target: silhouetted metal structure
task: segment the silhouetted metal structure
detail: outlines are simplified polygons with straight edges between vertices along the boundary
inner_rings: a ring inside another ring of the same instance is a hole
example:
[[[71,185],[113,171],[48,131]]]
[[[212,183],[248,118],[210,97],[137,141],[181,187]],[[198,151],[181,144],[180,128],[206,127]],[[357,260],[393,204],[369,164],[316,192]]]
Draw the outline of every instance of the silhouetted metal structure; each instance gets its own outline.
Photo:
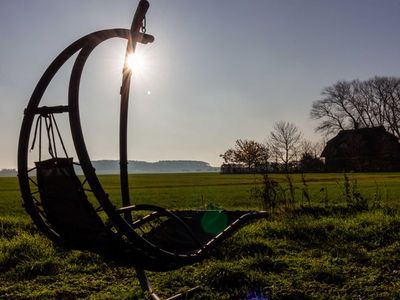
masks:
[[[144,270],[169,271],[200,260],[223,240],[248,221],[266,216],[266,212],[242,211],[171,211],[161,207],[146,204],[130,205],[127,165],[127,126],[130,80],[132,74],[127,62],[129,54],[134,53],[137,43],[147,44],[153,42],[154,37],[145,33],[145,16],[150,4],[145,0],[140,0],[130,29],[112,29],[98,31],[87,35],[74,42],[57,56],[45,71],[35,88],[25,112],[20,134],[18,150],[18,175],[24,206],[39,229],[54,241],[66,247],[93,251],[122,264],[135,267],[142,288],[151,294],[153,299],[158,299],[147,278]],[[82,131],[79,109],[79,91],[82,72],[89,55],[99,44],[111,38],[123,38],[128,40],[126,52],[121,91],[120,124],[120,175],[122,206],[117,208],[103,188],[92,165]],[[67,60],[78,53],[71,72],[67,105],[47,106],[39,106],[43,95],[54,76]],[[68,114],[71,133],[75,150],[80,162],[75,162],[68,155],[56,118],[61,114]],[[32,144],[31,149],[38,143],[39,158],[33,169],[28,169],[28,156],[30,140]],[[49,159],[42,159],[42,150],[43,139],[47,140]],[[76,176],[74,165],[81,166],[84,176],[83,182]],[[97,209],[87,198],[88,191],[95,196]],[[138,211],[148,211],[147,215],[137,214]],[[100,212],[105,212],[106,218],[102,217]]]

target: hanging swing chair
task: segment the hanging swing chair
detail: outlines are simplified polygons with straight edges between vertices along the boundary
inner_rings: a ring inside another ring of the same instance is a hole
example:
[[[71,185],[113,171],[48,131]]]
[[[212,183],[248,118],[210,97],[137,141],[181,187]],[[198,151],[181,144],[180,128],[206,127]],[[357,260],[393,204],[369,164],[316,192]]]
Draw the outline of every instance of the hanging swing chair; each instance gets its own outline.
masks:
[[[145,32],[145,16],[150,4],[145,0],[140,0],[130,29],[112,29],[98,31],[87,35],[74,42],[57,56],[45,71],[35,88],[24,114],[18,146],[18,177],[24,206],[39,229],[53,241],[67,248],[87,250],[98,253],[107,258],[122,264],[135,267],[141,287],[151,294],[152,299],[159,299],[153,291],[144,271],[169,271],[200,261],[215,247],[249,221],[265,217],[266,212],[246,211],[172,211],[158,206],[146,204],[131,205],[129,194],[127,159],[127,118],[130,83],[132,72],[128,66],[128,56],[134,52],[137,44],[147,44],[154,41],[154,37]],[[128,40],[121,88],[120,121],[120,175],[122,206],[117,209],[103,188],[92,165],[85,143],[80,120],[79,105],[79,91],[81,75],[88,57],[99,44],[111,38],[122,38]],[[60,68],[77,52],[77,55],[70,76],[67,105],[47,106],[39,106],[43,95],[49,84]],[[63,114],[67,114],[74,146],[78,161],[69,156],[56,118]],[[28,152],[35,147],[38,148],[39,157],[33,168],[28,169]],[[205,229],[217,224],[222,219],[227,225],[214,231]],[[77,176],[75,170],[78,165],[83,170],[83,181]],[[48,158],[42,159],[43,144],[47,144]],[[89,200],[87,193],[92,193],[98,204],[94,205]],[[106,222],[101,214],[108,216]],[[204,226],[205,219],[209,226]]]

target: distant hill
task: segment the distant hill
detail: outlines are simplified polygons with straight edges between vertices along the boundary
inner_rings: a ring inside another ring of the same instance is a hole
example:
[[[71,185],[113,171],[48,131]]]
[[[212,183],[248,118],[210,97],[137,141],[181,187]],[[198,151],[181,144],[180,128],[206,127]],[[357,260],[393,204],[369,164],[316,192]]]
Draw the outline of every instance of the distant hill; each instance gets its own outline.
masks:
[[[209,163],[201,161],[181,160],[170,160],[166,161],[151,162],[139,161],[128,161],[128,173],[174,173],[197,172],[219,172],[219,167],[212,167]],[[115,160],[100,160],[98,161],[94,161],[92,162],[98,174],[119,174],[119,161]]]
[[[14,169],[0,169],[0,178],[1,176],[6,177],[10,177],[15,176],[17,175],[17,171]]]
[[[209,163],[201,161],[181,160],[170,160],[166,161],[151,162],[139,161],[128,161],[128,173],[174,173],[197,172],[219,172],[220,168],[218,167],[212,167]],[[92,162],[97,174],[119,174],[119,160],[97,160]],[[14,169],[0,169],[0,176],[16,176],[18,172]],[[80,169],[76,167],[76,171],[79,175],[82,173]]]

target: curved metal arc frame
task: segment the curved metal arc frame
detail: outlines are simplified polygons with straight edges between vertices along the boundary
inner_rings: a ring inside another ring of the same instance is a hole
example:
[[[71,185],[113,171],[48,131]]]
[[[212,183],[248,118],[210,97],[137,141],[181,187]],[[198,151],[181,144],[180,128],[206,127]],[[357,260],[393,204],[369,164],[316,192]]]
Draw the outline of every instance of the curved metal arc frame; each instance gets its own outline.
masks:
[[[18,150],[18,161],[19,181],[26,210],[31,216],[35,223],[45,234],[58,243],[62,243],[62,240],[56,232],[49,227],[37,211],[32,197],[27,170],[27,162],[29,142],[29,138],[36,110],[44,93],[50,82],[57,72],[68,59],[77,52],[85,47],[93,49],[85,51],[87,55],[101,42],[114,37],[128,38],[130,33],[128,29],[112,29],[99,31],[85,36],[73,43],[57,56],[55,60],[51,63],[39,81],[32,95],[25,113],[21,129]],[[72,131],[75,138],[74,144],[80,144],[76,150],[83,170],[90,186],[97,199],[104,209],[115,226],[133,243],[132,247],[136,248],[135,243],[139,243],[142,249],[155,256],[167,257],[193,260],[193,255],[181,255],[161,249],[138,235],[133,231],[131,227],[115,210],[114,205],[110,202],[97,177],[92,166],[84,143],[80,143],[79,140],[84,141],[80,126],[78,101],[79,97],[79,86],[72,84],[73,87],[69,93],[69,96],[76,95],[76,100],[71,100],[69,108],[70,123],[73,127]],[[74,75],[71,75],[76,78],[70,80],[73,81],[80,77],[77,70],[82,68],[86,59],[82,60],[83,54],[80,59],[81,68],[75,67]]]
[[[160,248],[135,233],[133,229],[127,221],[122,218],[114,206],[110,201],[99,181],[91,162],[84,140],[80,122],[79,109],[79,94],[80,80],[86,60],[95,47],[112,36],[94,40],[83,47],[76,60],[71,73],[68,96],[70,109],[69,113],[71,130],[75,148],[77,154],[83,171],[88,182],[95,196],[112,222],[133,244],[134,248],[136,243],[140,244],[144,250],[156,256],[179,257],[182,259],[189,258],[193,259],[193,255],[178,254]]]
[[[87,35],[77,40],[61,52],[52,62],[43,74],[36,86],[32,94],[27,107],[24,112],[24,116],[20,132],[18,146],[18,179],[25,208],[30,215],[37,226],[48,236],[57,242],[61,243],[62,241],[57,233],[49,227],[36,210],[34,202],[32,197],[29,183],[28,166],[28,158],[29,140],[32,127],[38,106],[49,84],[59,70],[68,59],[82,48],[90,39],[101,39],[103,35],[124,36],[128,36],[129,30],[117,28],[117,29],[98,31]]]
[[[139,32],[148,9],[149,9],[149,2],[146,0],[141,0],[139,3],[132,22],[125,55],[122,83],[120,92],[121,96],[120,111],[120,131],[119,144],[120,158],[120,182],[122,203],[124,207],[130,205],[129,185],[128,178],[127,138],[128,108],[129,100],[130,86],[132,71],[128,65],[129,56],[135,52]],[[130,223],[132,223],[132,217],[130,213],[125,214],[125,219]]]
[[[130,225],[120,216],[118,212],[109,200],[108,196],[103,189],[95,173],[88,154],[84,141],[80,123],[79,112],[79,82],[86,59],[96,46],[103,41],[115,37],[127,38],[129,35],[129,30],[123,29],[114,29],[99,31],[88,35],[80,39],[72,44],[57,57],[48,68],[44,74],[36,87],[26,111],[21,131],[18,158],[19,179],[22,193],[27,211],[41,230],[54,240],[60,242],[62,241],[56,232],[51,229],[36,210],[29,184],[29,179],[27,171],[27,156],[29,137],[35,114],[37,108],[41,98],[49,83],[55,74],[68,59],[77,51],[81,50],[75,63],[71,77],[69,95],[69,110],[71,129],[74,141],[81,165],[90,186],[97,199],[117,228],[133,242],[133,247],[136,249],[135,242],[138,242],[142,249],[154,255],[192,260],[196,257],[197,259],[208,250],[210,245],[208,245],[198,251],[195,256],[191,255],[181,255],[164,250],[144,239],[135,233]]]
[[[83,48],[79,54],[72,69],[69,86],[68,101],[71,108],[69,113],[71,130],[73,140],[76,152],[87,181],[91,188],[96,198],[105,211],[117,228],[130,238],[135,240],[137,237],[132,235],[132,229],[120,216],[115,213],[115,206],[110,201],[108,196],[105,192],[98,178],[92,165],[85,143],[81,126],[79,110],[79,93],[80,81],[84,66],[91,52],[102,42],[113,36],[94,40]],[[125,35],[120,37],[129,38],[129,31],[126,30]]]

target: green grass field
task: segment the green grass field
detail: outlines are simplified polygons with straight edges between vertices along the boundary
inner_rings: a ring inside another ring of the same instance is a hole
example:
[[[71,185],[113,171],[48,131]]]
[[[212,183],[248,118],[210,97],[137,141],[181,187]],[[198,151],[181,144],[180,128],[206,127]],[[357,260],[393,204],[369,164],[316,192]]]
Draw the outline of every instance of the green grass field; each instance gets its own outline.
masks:
[[[207,259],[201,263],[166,273],[149,273],[156,292],[165,297],[194,286],[201,285],[194,299],[245,299],[250,292],[258,291],[267,299],[314,299],[326,298],[363,299],[400,299],[400,173],[363,173],[359,174],[348,174],[348,190],[343,174],[305,174],[306,186],[299,175],[293,175],[294,204],[279,203],[269,218],[247,226],[225,242]],[[118,266],[94,254],[80,251],[67,251],[54,245],[37,231],[22,207],[16,178],[0,178],[0,298],[21,299],[71,299],[80,298],[103,299],[141,299],[145,297],[140,289],[133,269]],[[262,189],[262,176],[246,175],[195,174],[155,174],[151,175],[134,175],[130,176],[132,200],[136,203],[152,203],[172,209],[199,209],[210,207],[229,209],[263,209],[263,202],[250,196],[253,188]],[[119,181],[117,176],[101,176],[101,182],[116,204],[119,198]],[[283,196],[288,196],[290,189],[284,175],[271,175],[278,182]],[[354,207],[349,202],[351,197],[363,200],[364,206]],[[306,189],[308,198],[303,194]]]

